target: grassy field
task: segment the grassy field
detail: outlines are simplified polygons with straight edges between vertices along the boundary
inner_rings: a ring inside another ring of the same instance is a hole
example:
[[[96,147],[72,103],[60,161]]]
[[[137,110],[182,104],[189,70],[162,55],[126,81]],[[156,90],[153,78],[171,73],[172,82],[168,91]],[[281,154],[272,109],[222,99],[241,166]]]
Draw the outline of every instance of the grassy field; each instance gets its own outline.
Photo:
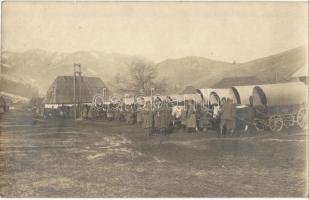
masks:
[[[37,121],[28,114],[12,112],[0,116],[0,195],[4,197],[237,197],[271,197],[308,196],[307,164],[308,134],[299,130],[291,130],[280,133],[270,133],[266,132],[238,137],[217,138],[214,132],[193,135],[180,131],[176,131],[166,136],[159,135],[147,136],[141,128],[123,123],[102,121]]]

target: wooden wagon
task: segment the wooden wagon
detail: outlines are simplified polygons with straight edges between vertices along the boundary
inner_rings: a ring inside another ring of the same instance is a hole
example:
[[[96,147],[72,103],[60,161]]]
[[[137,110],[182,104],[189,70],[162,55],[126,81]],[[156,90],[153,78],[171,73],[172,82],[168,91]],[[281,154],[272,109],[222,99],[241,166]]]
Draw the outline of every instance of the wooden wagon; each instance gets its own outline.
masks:
[[[268,128],[273,131],[279,132],[284,128],[293,127],[297,126],[303,129],[307,128],[307,122],[308,90],[306,85],[302,82],[291,82],[287,83],[273,84],[259,85],[254,87],[252,93],[253,105],[255,109],[255,120],[254,118],[255,127],[259,130],[263,130]]]
[[[233,100],[233,102],[236,102],[236,98],[234,93],[232,89],[230,88],[222,88],[218,89],[214,88],[209,88],[205,89],[199,89],[198,88],[197,93],[200,94],[204,102],[210,105],[221,105],[221,100],[229,98]]]
[[[255,86],[256,85],[249,85],[245,86],[235,86],[231,87],[232,90],[234,94],[236,102],[235,100],[236,105],[237,104],[246,105],[250,105],[250,98],[252,98],[252,91]]]
[[[221,103],[222,105],[222,99],[228,99],[228,98],[233,100],[233,102],[237,102],[234,94],[231,88],[206,88],[204,89],[198,89],[197,92],[201,97],[202,99],[201,118],[200,119],[201,122],[210,124],[209,128],[214,129],[219,129],[220,117],[220,112],[219,114],[220,108]],[[208,122],[204,120],[203,121],[203,116],[207,116],[208,120]]]

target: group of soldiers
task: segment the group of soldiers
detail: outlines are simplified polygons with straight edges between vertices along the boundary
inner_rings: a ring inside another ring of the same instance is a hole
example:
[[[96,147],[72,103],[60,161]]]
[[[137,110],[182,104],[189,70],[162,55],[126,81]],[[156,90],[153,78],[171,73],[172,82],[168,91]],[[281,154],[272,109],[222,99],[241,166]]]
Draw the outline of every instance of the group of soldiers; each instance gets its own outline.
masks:
[[[239,119],[241,109],[237,109],[237,105],[233,103],[233,100],[228,98],[222,98],[218,104],[198,103],[193,100],[187,100],[183,102],[159,101],[155,101],[152,103],[148,101],[142,104],[134,103],[128,105],[116,103],[105,104],[100,107],[86,104],[78,108],[77,113],[77,117],[90,120],[93,119],[125,122],[129,124],[135,124],[139,127],[143,128],[147,134],[167,134],[176,129],[182,129],[193,134],[201,132],[206,132],[210,129],[216,130],[219,135],[232,134],[240,130],[247,130],[253,122],[254,111],[252,106],[247,107],[246,110],[244,120]],[[63,106],[56,109],[49,109],[43,113],[46,118],[67,118],[72,117],[76,114],[73,107],[65,107]]]
[[[180,104],[167,101],[156,101],[152,103],[148,101],[143,104],[134,104],[126,105],[112,104],[106,105],[99,109],[85,105],[80,112],[82,112],[81,116],[85,119],[101,119],[118,121],[122,121],[131,124],[135,124],[139,127],[143,128],[147,134],[151,135],[156,133],[161,134],[167,134],[176,129],[183,129],[192,134],[202,132],[206,132],[210,129],[216,130],[219,135],[232,134],[237,130],[237,126],[243,129],[249,127],[245,127],[250,119],[246,122],[237,120],[236,104],[233,103],[232,99],[226,98],[228,99],[222,98],[220,104],[214,104],[212,105],[197,103],[192,100],[188,100]]]

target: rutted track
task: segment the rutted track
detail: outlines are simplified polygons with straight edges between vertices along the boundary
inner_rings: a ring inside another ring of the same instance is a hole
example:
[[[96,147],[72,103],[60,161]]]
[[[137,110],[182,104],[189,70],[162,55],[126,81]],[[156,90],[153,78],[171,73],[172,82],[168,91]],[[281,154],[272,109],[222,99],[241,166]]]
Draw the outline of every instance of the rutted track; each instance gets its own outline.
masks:
[[[1,172],[0,187],[0,195],[6,197],[171,197],[197,197],[206,196],[210,197],[235,196],[308,196],[307,185],[307,155],[308,133],[296,131],[278,134],[266,133],[245,137],[239,137],[217,138],[214,133],[194,135],[190,135],[182,132],[176,132],[167,136],[146,136],[142,129],[124,123],[100,121],[47,121],[33,119],[29,114],[13,112],[0,116],[0,168]]]

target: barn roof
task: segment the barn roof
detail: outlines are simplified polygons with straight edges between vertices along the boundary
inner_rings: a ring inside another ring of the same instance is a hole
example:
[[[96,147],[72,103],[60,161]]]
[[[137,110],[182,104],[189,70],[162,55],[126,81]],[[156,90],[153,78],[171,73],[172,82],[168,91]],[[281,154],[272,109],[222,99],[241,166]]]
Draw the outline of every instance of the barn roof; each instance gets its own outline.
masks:
[[[52,84],[48,90],[44,99],[43,103],[48,104],[70,104],[74,103],[74,76],[58,76]],[[76,76],[76,88],[75,92],[76,102],[80,96],[80,103],[90,103],[95,95],[103,95],[103,88],[107,88],[106,89],[105,93],[107,97],[109,95],[109,91],[104,83],[100,78],[96,77],[92,77],[82,76],[81,80]],[[81,96],[79,93],[79,89],[81,85]]]
[[[222,79],[218,82],[213,85],[212,88],[228,88],[234,86],[240,86],[249,85],[260,84],[263,82],[256,77],[254,76],[244,76],[242,77],[226,77]]]

